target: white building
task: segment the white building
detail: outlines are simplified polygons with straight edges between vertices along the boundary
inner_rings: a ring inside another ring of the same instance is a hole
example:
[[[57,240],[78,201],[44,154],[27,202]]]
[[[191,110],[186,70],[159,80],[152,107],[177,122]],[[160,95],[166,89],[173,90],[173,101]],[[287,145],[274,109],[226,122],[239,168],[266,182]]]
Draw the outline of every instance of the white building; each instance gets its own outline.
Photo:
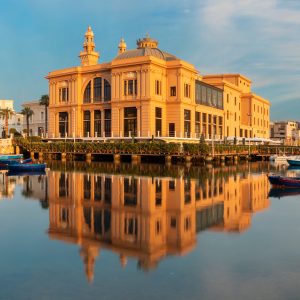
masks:
[[[22,108],[28,107],[33,111],[33,115],[29,117],[29,136],[44,136],[45,134],[45,106],[41,105],[40,105],[38,100],[34,101],[29,101],[22,104]],[[26,116],[24,116],[23,124],[25,129],[27,128],[27,123]]]
[[[22,133],[23,129],[23,115],[19,113],[16,113],[14,109],[14,100],[0,100],[0,110],[2,110],[9,109],[11,112],[12,113],[8,115],[8,131],[9,133],[11,129],[15,129],[17,132]],[[0,126],[1,132],[5,126],[5,116],[1,116],[0,119]]]
[[[289,145],[299,144],[300,138],[300,131],[299,122],[293,121],[276,121],[271,123],[270,124],[270,138],[272,139],[279,140]]]

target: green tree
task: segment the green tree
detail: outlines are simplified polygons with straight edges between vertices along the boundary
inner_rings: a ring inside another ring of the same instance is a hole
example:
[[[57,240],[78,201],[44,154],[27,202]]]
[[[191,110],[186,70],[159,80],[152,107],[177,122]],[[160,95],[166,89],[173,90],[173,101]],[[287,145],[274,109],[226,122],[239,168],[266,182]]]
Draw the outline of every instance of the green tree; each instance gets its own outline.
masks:
[[[29,135],[29,119],[34,113],[30,107],[24,107],[21,112],[21,114],[23,114],[26,118],[27,132],[28,137]]]
[[[48,130],[48,113],[49,101],[49,97],[46,93],[45,95],[42,95],[39,101],[39,104],[44,106],[45,110],[45,134],[47,134]]]
[[[0,109],[0,115],[5,119],[5,123],[4,127],[6,136],[8,136],[8,121],[11,116],[14,115],[14,111],[10,108],[6,108],[4,109]]]

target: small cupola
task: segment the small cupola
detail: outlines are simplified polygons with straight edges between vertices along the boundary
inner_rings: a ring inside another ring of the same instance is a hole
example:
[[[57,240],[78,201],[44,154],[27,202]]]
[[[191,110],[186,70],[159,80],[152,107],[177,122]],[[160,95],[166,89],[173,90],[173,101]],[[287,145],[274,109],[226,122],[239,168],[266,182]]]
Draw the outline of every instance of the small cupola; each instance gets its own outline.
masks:
[[[149,48],[157,48],[158,46],[158,41],[154,39],[150,38],[148,34],[146,34],[146,37],[142,39],[138,39],[137,42],[137,47],[138,49]]]
[[[85,34],[85,37],[83,45],[83,51],[79,53],[81,54],[79,56],[81,60],[81,65],[83,66],[94,65],[98,63],[99,55],[99,53],[95,51],[94,34],[90,26],[89,26]]]
[[[120,40],[120,42],[118,46],[118,50],[119,48],[118,54],[121,54],[125,52],[127,47],[126,43],[123,38]]]

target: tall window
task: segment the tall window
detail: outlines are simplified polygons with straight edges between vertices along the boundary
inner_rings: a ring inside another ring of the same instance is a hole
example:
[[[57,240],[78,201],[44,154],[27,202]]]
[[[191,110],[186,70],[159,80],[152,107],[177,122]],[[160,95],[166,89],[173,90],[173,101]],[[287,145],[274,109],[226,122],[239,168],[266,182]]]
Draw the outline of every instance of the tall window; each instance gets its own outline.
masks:
[[[200,137],[200,112],[195,112],[195,129],[196,137]]]
[[[83,120],[84,124],[83,123],[84,131],[84,135],[85,137],[89,137],[91,132],[90,133],[91,127],[91,115],[90,111],[84,111],[84,116]]]
[[[176,96],[176,86],[171,86],[170,89],[170,96]]]
[[[191,111],[189,110],[184,110],[184,131],[185,137],[190,137],[191,127]]]
[[[207,115],[208,114],[204,113],[202,115],[202,132],[206,137],[207,133],[207,129],[206,131],[207,123]]]
[[[91,101],[91,80],[86,87],[83,98],[83,102],[86,103],[90,103]]]
[[[156,136],[161,136],[162,132],[162,108],[156,107],[155,110],[155,125],[156,130],[155,132]]]
[[[99,110],[95,110],[94,113],[94,127],[95,137],[100,136],[101,136],[102,132],[101,131],[101,111]]]
[[[155,94],[157,95],[161,95],[161,90],[162,92],[161,85],[161,81],[159,80],[155,80]]]
[[[102,187],[101,189],[102,185],[101,187],[102,184],[102,180],[101,176],[95,176],[94,179],[94,200],[97,201],[101,201],[101,195]]]
[[[130,79],[132,80],[124,80],[124,95],[130,95],[128,96],[137,95],[137,80],[135,79],[136,80]]]
[[[59,101],[65,102],[68,101],[69,95],[69,89],[66,87],[62,88],[60,88],[59,91]]]
[[[191,86],[190,84],[186,84],[185,82],[184,87],[184,96],[188,98],[190,98],[190,94]]]
[[[61,173],[59,179],[59,197],[65,197],[69,196],[69,190],[68,181],[67,177],[65,173]]]
[[[137,179],[131,178],[124,178],[124,205],[127,206],[136,206],[137,204]]]
[[[109,82],[105,79],[104,80],[104,101],[110,101],[111,99],[111,86]]]
[[[137,111],[136,107],[126,107],[128,108],[124,108],[124,136],[136,136],[137,134]]]
[[[90,200],[91,198],[91,179],[89,174],[84,174],[84,178],[83,182],[84,188],[84,199],[86,200]]]
[[[110,137],[111,135],[111,109],[105,109],[104,112],[104,126],[105,136]]]
[[[94,101],[101,101],[102,99],[102,78],[100,77],[96,77],[98,78],[94,78]],[[90,86],[90,83],[89,84]]]
[[[66,137],[68,134],[68,113],[66,112],[60,112],[59,115],[59,132],[61,137]]]

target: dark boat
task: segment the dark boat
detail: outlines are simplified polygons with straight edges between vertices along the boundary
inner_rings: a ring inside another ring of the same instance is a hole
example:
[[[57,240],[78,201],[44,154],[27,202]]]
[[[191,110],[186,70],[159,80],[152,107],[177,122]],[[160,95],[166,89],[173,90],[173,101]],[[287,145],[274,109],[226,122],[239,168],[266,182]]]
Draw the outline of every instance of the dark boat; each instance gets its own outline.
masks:
[[[33,162],[31,158],[29,158],[24,160],[14,159],[0,160],[0,170],[3,170],[8,169],[8,165],[21,164],[31,164]]]
[[[40,175],[38,176],[42,175],[46,175],[46,172],[44,171],[23,171],[25,172],[21,171],[13,171],[9,170],[6,174],[8,176],[29,176]]]
[[[18,163],[16,164],[8,165],[8,169],[9,171],[18,172],[30,172],[45,171],[46,165],[45,163],[37,164],[33,163],[35,164],[28,163],[26,164]]]
[[[300,177],[286,177],[278,175],[269,175],[268,178],[272,186],[277,187],[296,188],[300,188]]]
[[[268,196],[271,197],[276,198],[280,198],[288,196],[295,196],[300,194],[300,188],[274,188],[272,187],[269,192]]]

